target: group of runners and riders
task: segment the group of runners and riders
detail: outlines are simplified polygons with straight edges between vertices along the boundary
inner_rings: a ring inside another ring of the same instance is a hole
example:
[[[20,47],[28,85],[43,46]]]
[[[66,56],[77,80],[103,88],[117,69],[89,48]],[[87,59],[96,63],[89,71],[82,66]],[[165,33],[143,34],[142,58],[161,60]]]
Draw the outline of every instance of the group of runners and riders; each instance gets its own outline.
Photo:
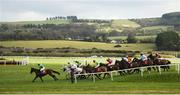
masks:
[[[83,70],[81,67],[85,65],[83,64],[80,64],[82,63],[78,61],[74,61],[73,63],[68,62],[67,67],[68,68],[69,68],[71,79],[72,80],[73,80],[74,74],[75,74],[77,69],[80,68],[82,69],[79,69],[81,73]],[[135,58],[137,59],[140,60],[143,64],[147,64],[148,60],[153,60],[160,59],[161,57],[159,53],[150,53],[147,57],[144,53],[140,53],[140,57],[139,58]],[[107,58],[105,63],[99,62],[97,60],[93,60],[93,64],[94,64],[96,65],[92,67],[97,71],[98,71],[99,67],[104,66],[106,66],[108,68],[112,68],[114,65],[116,60],[114,60],[111,58]],[[132,65],[133,62],[131,62],[135,59],[133,56],[127,55],[127,56],[122,58],[122,60],[126,61],[129,66],[133,66]],[[44,75],[46,73],[46,69],[44,65],[42,64],[38,64],[40,75]],[[89,65],[91,64],[87,64],[86,62],[85,66]]]

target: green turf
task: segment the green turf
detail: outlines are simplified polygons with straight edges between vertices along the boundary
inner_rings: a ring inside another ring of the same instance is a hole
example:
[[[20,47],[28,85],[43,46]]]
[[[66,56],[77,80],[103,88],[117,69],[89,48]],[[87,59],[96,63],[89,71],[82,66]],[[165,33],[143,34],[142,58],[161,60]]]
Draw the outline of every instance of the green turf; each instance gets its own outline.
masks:
[[[111,81],[108,77],[104,80],[100,80],[96,79],[96,83],[93,83],[91,79],[82,80],[78,80],[78,84],[71,84],[69,80],[65,80],[64,74],[60,69],[60,65],[54,64],[46,64],[46,68],[51,68],[60,72],[61,72],[61,75],[57,75],[60,80],[56,81],[57,82],[53,81],[49,76],[42,78],[44,79],[44,83],[42,83],[38,78],[35,83],[31,82],[34,76],[34,74],[30,75],[30,68],[33,67],[37,67],[37,63],[36,65],[20,66],[0,66],[0,77],[1,75],[0,82],[0,93],[39,93],[43,94],[56,93],[67,94],[74,93],[79,94],[77,93],[99,94],[97,93],[112,94],[120,94],[118,93],[125,94],[123,93],[130,94],[130,93],[137,94],[141,94],[139,93],[146,94],[156,94],[160,93],[163,94],[168,93],[175,94],[180,93],[180,74],[179,76],[175,70],[174,72],[174,67],[168,72],[162,72],[162,75],[154,71],[149,74],[145,72],[143,77],[140,76],[140,74],[135,74],[123,76],[114,76],[114,81]]]

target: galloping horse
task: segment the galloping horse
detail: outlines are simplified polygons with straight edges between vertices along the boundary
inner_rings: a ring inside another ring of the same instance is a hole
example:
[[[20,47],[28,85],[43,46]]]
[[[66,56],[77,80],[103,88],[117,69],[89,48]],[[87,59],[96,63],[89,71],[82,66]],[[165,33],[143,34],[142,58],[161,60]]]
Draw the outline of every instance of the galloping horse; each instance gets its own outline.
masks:
[[[63,72],[67,72],[66,77],[66,79],[72,78],[71,77],[72,70],[73,70],[73,73],[76,74],[81,74],[85,73],[85,69],[84,71],[83,68],[77,67],[78,68],[71,69],[71,67],[65,66],[63,68]],[[83,78],[87,78],[83,75],[79,77],[82,79]]]
[[[88,73],[92,73],[103,72],[107,72],[107,67],[105,66],[100,66],[97,68],[94,67],[88,64],[87,66],[83,66],[83,70],[85,70],[87,74]],[[96,77],[101,80],[100,75],[102,74],[95,74]],[[105,78],[105,77],[107,73],[105,73],[103,78]],[[88,75],[88,77],[89,77],[89,76]]]
[[[167,65],[172,63],[168,60],[166,59],[157,59],[159,58],[155,59],[154,62],[153,60],[154,64],[159,65]],[[170,66],[159,66],[165,70],[163,71],[168,71],[169,68],[170,70]],[[159,71],[159,69],[156,70]]]
[[[43,77],[47,75],[51,76],[55,81],[58,80],[57,77],[52,73],[55,73],[59,75],[60,75],[60,73],[51,69],[45,69],[45,73],[42,73],[39,69],[33,68],[32,67],[30,72],[32,75],[33,71],[36,75],[32,82],[36,82],[34,81],[39,77],[43,83],[43,81],[42,77]]]
[[[115,66],[119,67],[117,68],[118,70],[129,69],[130,67],[129,63],[125,60],[123,58],[121,61],[117,60],[115,62]],[[123,75],[127,72],[124,71],[119,71],[120,75]],[[128,70],[128,72],[129,72],[129,71]]]
[[[147,60],[143,61],[137,58],[134,58],[132,62],[132,66],[133,68],[138,67],[151,66],[156,64],[152,63],[154,62],[148,58]],[[148,67],[147,70],[148,71],[150,72],[151,71],[151,67]],[[155,70],[156,70],[154,67],[152,68]]]

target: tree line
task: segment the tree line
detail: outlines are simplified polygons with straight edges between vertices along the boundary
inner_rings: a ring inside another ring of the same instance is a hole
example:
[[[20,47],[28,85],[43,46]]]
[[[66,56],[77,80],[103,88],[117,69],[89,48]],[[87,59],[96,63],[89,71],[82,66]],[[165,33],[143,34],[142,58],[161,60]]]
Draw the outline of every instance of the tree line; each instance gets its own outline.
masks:
[[[47,17],[46,20],[74,20],[74,21],[78,19],[77,16],[56,16],[54,17]]]
[[[46,20],[71,20],[72,22],[79,23],[84,23],[82,22],[89,23],[111,23],[112,20],[108,20],[94,19],[78,19],[78,17],[76,16],[57,16],[53,17],[47,17]]]
[[[97,33],[96,31],[96,27],[92,25],[82,24],[81,25],[77,24],[63,24],[58,25],[52,24],[45,24],[39,25],[31,24],[19,25],[1,24],[0,27],[0,40],[62,40],[70,38],[70,39],[75,40],[95,41],[107,41],[107,35],[104,33]]]

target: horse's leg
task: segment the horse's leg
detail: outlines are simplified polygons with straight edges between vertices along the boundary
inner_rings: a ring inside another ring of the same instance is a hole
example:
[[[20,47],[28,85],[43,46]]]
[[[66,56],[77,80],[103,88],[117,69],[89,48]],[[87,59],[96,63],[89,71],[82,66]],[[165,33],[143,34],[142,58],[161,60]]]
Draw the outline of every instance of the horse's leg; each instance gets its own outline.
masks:
[[[41,76],[38,77],[41,79],[42,83],[43,81],[43,80]]]
[[[39,75],[36,75],[32,82],[36,82],[35,81],[38,76]]]
[[[58,80],[55,75],[54,75],[51,73],[49,74],[55,81]]]
[[[101,78],[96,74],[94,74],[97,78],[101,80]]]
[[[159,68],[157,67],[156,66],[157,72],[159,72]]]
[[[103,79],[105,79],[105,78],[107,74],[108,73],[104,73]]]
[[[153,71],[156,71],[156,67],[151,67],[155,70]]]
[[[150,74],[151,71],[151,67],[148,67],[147,70]]]

